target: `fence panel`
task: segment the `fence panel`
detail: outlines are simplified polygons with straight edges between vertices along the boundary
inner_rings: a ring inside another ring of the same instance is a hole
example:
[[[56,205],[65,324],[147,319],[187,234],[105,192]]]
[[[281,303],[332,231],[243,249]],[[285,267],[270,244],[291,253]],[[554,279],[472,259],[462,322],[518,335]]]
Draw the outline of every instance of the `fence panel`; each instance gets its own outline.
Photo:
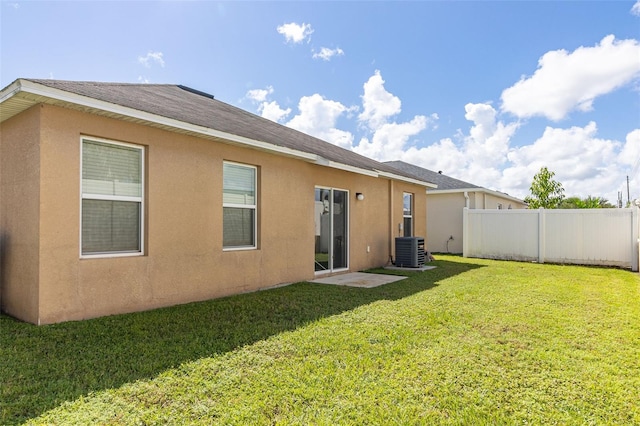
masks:
[[[629,268],[637,272],[639,259],[638,246],[640,237],[638,207],[628,209],[526,210],[473,210],[465,209],[463,216],[463,256],[474,257],[545,262],[613,266]]]
[[[463,235],[463,243],[468,246],[468,257],[485,257],[489,254],[491,258],[510,260],[538,260],[538,216],[536,210],[468,210],[468,227],[469,235]]]

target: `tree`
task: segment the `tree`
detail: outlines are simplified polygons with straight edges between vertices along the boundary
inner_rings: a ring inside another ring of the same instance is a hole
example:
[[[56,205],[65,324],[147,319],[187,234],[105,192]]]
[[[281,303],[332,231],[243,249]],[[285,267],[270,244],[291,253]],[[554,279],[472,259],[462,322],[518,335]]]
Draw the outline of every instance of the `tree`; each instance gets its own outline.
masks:
[[[546,167],[542,167],[538,173],[534,177],[530,189],[530,195],[525,198],[525,202],[529,203],[529,208],[535,209],[540,208],[554,209],[558,207],[564,198],[564,189],[560,182],[553,180],[555,172],[549,171]]]
[[[583,199],[576,196],[566,198],[559,204],[558,208],[563,209],[581,209],[604,208],[614,208],[615,206],[602,197],[594,197],[590,195]]]
[[[560,204],[558,207],[560,209],[576,209],[581,208],[582,202],[580,198],[576,196],[572,196],[572,197],[565,198]]]
[[[596,199],[599,205],[597,208],[615,208],[616,206],[608,201],[607,199],[600,197],[594,197],[595,201]]]

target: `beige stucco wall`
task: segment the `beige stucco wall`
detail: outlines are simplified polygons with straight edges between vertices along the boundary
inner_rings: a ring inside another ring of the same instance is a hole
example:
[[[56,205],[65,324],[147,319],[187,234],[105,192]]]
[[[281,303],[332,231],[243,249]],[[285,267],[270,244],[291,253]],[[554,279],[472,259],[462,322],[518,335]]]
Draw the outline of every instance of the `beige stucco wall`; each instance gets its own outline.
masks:
[[[25,321],[36,323],[38,319],[39,243],[39,210],[40,196],[39,179],[40,175],[39,126],[41,108],[36,106],[0,124],[0,301],[2,310]]]
[[[39,283],[38,318],[21,317],[30,322],[49,323],[143,310],[251,291],[283,283],[314,279],[314,188],[321,185],[350,191],[350,271],[356,271],[386,264],[390,254],[391,224],[402,222],[402,192],[415,192],[416,218],[426,218],[426,198],[423,187],[328,168],[294,159],[53,106],[42,106],[40,125],[40,214],[39,231],[30,231],[39,255],[32,260],[38,267]],[[146,235],[144,256],[80,259],[80,140],[82,135],[146,146],[147,159],[146,182]],[[256,165],[259,169],[259,214],[258,250],[222,251],[222,166],[224,160]],[[416,235],[426,234],[426,221],[416,219]],[[365,201],[356,201],[355,192],[365,193]],[[391,206],[390,187],[395,198]]]

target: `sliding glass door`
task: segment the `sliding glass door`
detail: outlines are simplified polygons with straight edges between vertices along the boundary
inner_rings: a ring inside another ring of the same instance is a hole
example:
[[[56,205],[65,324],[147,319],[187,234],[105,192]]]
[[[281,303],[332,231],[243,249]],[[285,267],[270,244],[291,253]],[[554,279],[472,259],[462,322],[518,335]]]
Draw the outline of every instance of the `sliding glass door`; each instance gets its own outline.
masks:
[[[315,188],[315,272],[328,272],[348,268],[348,191],[329,188]]]

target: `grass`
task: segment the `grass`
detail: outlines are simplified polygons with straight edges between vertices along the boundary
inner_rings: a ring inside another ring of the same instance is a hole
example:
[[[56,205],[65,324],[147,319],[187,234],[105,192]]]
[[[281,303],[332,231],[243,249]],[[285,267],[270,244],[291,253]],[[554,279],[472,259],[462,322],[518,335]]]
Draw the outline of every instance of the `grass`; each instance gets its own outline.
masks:
[[[408,279],[373,289],[351,288],[301,283],[277,289],[142,313],[37,327],[0,316],[0,424],[13,424],[333,424],[640,424],[640,276],[625,270],[492,261],[440,255],[434,270],[409,274]]]

